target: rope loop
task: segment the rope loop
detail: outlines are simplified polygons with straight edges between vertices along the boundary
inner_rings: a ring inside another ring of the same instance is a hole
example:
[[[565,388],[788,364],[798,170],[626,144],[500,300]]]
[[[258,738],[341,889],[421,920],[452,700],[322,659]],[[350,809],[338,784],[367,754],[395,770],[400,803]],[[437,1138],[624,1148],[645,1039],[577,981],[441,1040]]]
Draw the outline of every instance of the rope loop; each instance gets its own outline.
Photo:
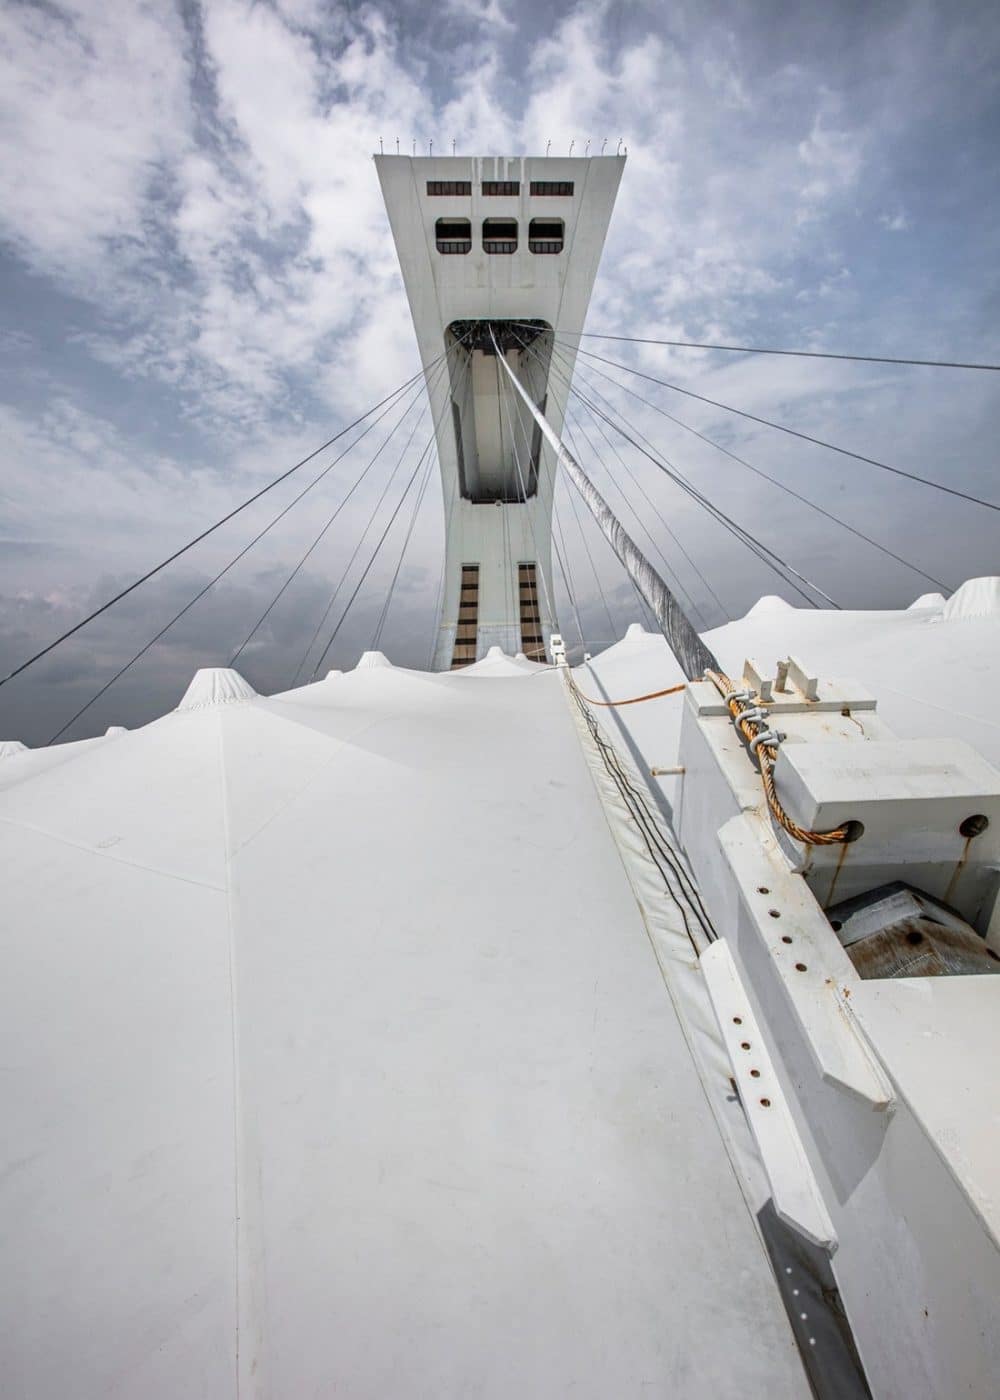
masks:
[[[734,724],[740,731],[757,761],[768,806],[775,820],[793,839],[808,845],[826,845],[841,844],[849,841],[847,825],[826,832],[819,832],[804,828],[795,823],[783,807],[777,793],[773,771],[777,756],[777,750],[783,736],[769,727],[769,715],[755,703],[757,697],[748,690],[737,690],[726,674],[708,669],[704,676],[716,686],[730,711]]]

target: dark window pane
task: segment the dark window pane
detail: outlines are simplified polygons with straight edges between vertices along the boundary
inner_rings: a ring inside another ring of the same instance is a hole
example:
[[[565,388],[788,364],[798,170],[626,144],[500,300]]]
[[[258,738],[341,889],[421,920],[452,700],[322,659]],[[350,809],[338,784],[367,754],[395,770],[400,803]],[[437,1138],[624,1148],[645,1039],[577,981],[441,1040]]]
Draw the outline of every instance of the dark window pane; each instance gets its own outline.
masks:
[[[439,253],[452,254],[468,254],[471,250],[471,224],[468,219],[442,218],[436,221],[435,229],[437,249]]]
[[[561,219],[538,218],[530,220],[529,231],[529,249],[533,254],[557,254],[562,252],[564,244],[564,224]]]
[[[484,219],[482,232],[484,252],[493,254],[511,254],[517,250],[518,240],[518,227],[516,219]]]

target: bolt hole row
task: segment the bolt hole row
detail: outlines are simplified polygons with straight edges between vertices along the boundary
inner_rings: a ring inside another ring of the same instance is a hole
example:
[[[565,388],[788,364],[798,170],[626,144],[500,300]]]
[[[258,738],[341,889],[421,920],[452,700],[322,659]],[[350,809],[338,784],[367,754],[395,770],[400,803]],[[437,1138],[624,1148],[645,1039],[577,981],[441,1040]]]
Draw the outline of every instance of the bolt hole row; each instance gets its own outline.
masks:
[[[777,919],[781,917],[781,911],[772,907],[768,912],[771,918]],[[794,965],[796,970],[802,972],[807,971],[807,965],[803,963],[799,962]],[[782,942],[789,946],[793,941],[792,937],[788,935],[782,935]],[[766,894],[770,892],[767,886],[758,886],[758,893]]]

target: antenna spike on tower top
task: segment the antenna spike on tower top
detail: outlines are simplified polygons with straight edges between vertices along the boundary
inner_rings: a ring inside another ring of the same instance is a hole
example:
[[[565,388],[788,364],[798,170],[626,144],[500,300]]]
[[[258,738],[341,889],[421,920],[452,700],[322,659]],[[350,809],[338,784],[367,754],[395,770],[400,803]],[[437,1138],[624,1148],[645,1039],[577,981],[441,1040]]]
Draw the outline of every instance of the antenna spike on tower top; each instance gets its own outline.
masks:
[[[585,146],[585,157],[589,156],[589,151],[591,143],[591,139],[588,139]]]
[[[433,153],[433,140],[429,140],[429,144],[428,153],[431,157]]]
[[[575,144],[575,139],[570,141],[568,156],[572,156],[573,151]]]
[[[601,145],[601,151],[600,153],[603,157],[606,147],[608,138],[604,138]]]
[[[396,150],[398,156],[400,153],[400,139],[397,135],[396,142]]]
[[[380,135],[379,142],[380,150],[380,154],[384,154],[383,138]]]
[[[454,157],[456,153],[456,141],[453,137],[452,146],[452,153]]]
[[[545,154],[548,158],[552,142],[550,139],[546,145]]]

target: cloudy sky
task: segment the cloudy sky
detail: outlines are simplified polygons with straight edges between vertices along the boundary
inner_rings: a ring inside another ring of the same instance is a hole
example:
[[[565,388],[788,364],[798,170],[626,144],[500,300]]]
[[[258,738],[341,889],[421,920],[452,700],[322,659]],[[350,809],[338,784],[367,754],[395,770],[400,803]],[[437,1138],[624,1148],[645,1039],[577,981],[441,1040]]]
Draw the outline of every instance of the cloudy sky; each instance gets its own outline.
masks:
[[[527,154],[627,143],[628,162],[588,326],[628,334],[1000,362],[1000,262],[997,257],[1000,18],[992,3],[616,3],[546,4],[504,0],[332,4],[327,0],[190,0],[114,5],[96,0],[7,1],[0,18],[0,357],[0,669],[7,670],[394,388],[417,368],[416,348],[371,159],[377,146]],[[998,499],[999,375],[589,345],[712,397],[982,496]],[[642,394],[949,584],[998,569],[998,516],[640,382]],[[356,455],[334,470],[70,731],[72,738],[142,721],[174,705],[196,666],[225,663],[361,468]],[[933,586],[614,388],[593,380],[709,496],[846,607],[902,606]],[[289,500],[297,477],[0,693],[0,737],[42,743]],[[761,593],[791,592],[648,463],[632,463],[658,515],[629,493],[708,626],[742,613]],[[383,485],[373,470],[239,661],[258,689],[287,687]],[[396,661],[426,664],[441,548],[440,494],[431,482],[381,642]],[[600,540],[588,533],[611,624],[566,498],[560,508],[586,633],[595,649],[636,615],[635,600]],[[326,663],[350,666],[371,638],[407,525],[404,511]],[[672,543],[656,515],[669,521],[716,596]],[[595,480],[620,504],[601,464],[590,458]]]

